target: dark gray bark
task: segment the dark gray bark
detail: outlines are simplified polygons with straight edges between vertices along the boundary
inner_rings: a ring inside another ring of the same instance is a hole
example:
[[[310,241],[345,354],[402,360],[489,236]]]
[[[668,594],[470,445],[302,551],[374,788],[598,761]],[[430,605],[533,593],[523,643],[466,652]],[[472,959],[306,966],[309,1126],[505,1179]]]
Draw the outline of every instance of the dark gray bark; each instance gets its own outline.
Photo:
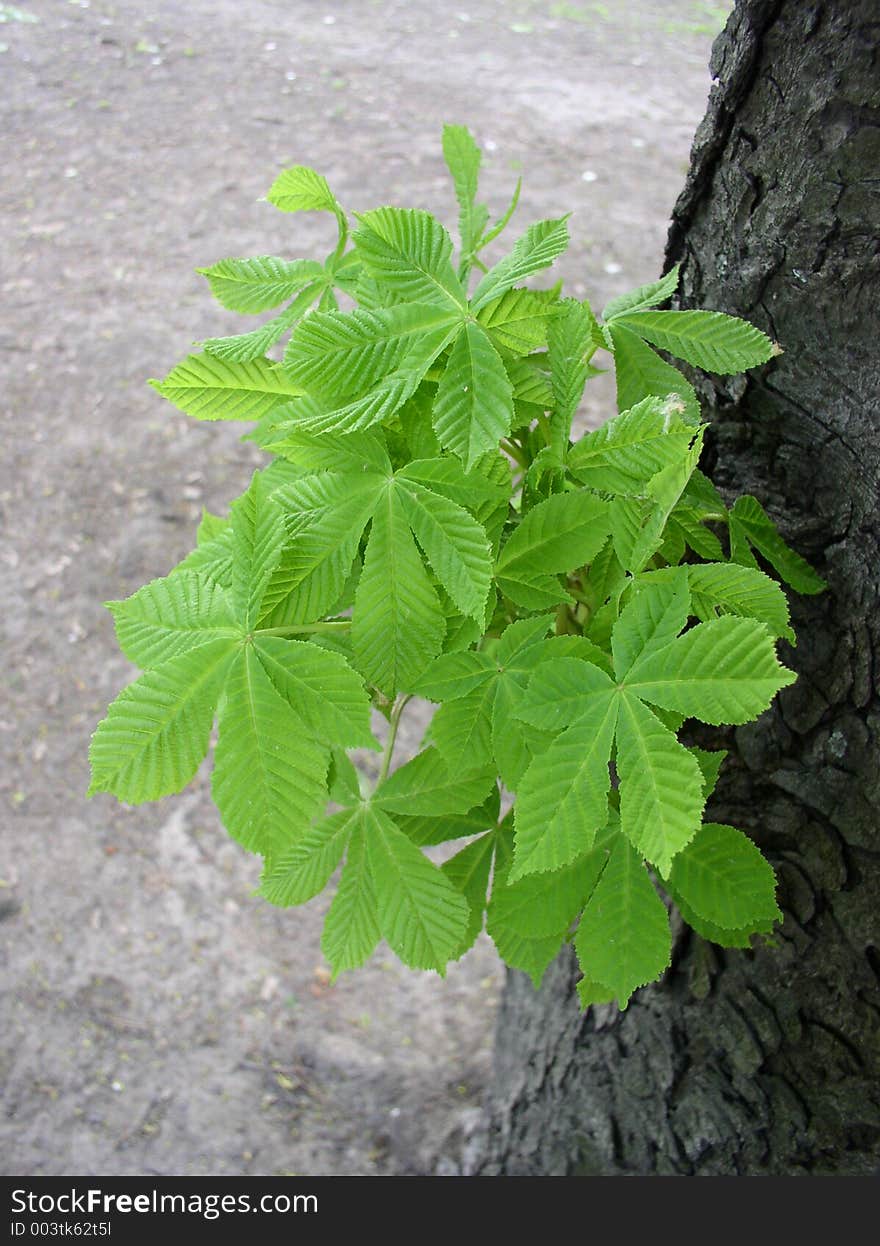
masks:
[[[782,656],[801,676],[758,723],[736,730],[711,817],[747,829],[776,865],[785,919],[778,945],[747,952],[722,952],[684,931],[678,936],[672,967],[661,984],[639,992],[625,1013],[600,1007],[578,1016],[572,958],[560,958],[536,994],[523,974],[511,973],[500,1017],[488,1139],[479,1170],[485,1173],[854,1174],[875,1172],[880,1158],[880,701],[877,690],[880,653],[880,429],[878,339],[880,296],[880,11],[875,0],[742,0],[712,52],[715,84],[670,232],[666,265],[682,261],[682,306],[709,307],[749,318],[783,344],[785,355],[749,377],[703,389],[713,421],[705,465],[724,493],[754,493],[779,523],[784,535],[829,581],[827,594],[791,600],[799,647]]]

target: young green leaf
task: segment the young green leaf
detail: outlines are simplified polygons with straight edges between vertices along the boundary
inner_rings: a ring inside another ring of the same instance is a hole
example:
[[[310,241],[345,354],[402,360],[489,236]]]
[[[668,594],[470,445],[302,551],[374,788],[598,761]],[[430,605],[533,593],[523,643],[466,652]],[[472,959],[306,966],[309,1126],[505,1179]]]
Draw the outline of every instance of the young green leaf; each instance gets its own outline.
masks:
[[[575,946],[580,966],[586,978],[608,987],[617,998],[620,1008],[625,1008],[634,990],[655,980],[669,965],[671,957],[671,934],[666,909],[656,892],[638,855],[623,836],[616,836],[609,859],[581,918],[575,938]]]
[[[380,748],[370,730],[370,703],[361,679],[341,656],[305,642],[256,633],[253,644],[259,659],[275,690],[285,699],[301,721],[303,730],[315,739],[346,748]]]
[[[314,170],[306,166],[295,166],[282,171],[275,180],[266,196],[269,202],[282,211],[288,212],[307,211],[327,211],[339,216],[341,209],[325,178]]]
[[[461,241],[462,261],[461,278],[465,279],[469,270],[469,258],[474,254],[488,219],[488,211],[485,205],[476,203],[481,153],[466,126],[446,124],[443,129],[442,142],[444,158],[454,183],[455,193],[459,206],[459,233]]]
[[[301,389],[292,383],[280,367],[265,358],[244,363],[229,362],[207,354],[189,356],[172,370],[163,381],[153,379],[149,382],[156,391],[186,414],[202,420],[258,420],[280,405],[301,393]]]
[[[353,821],[345,863],[338,888],[326,917],[321,942],[322,950],[331,967],[333,979],[341,972],[361,966],[374,951],[381,938],[377,901],[367,857],[366,844],[367,829],[365,810],[359,809]]]
[[[617,404],[619,411],[625,412],[650,396],[666,399],[673,393],[680,398],[682,407],[681,415],[686,422],[697,423],[700,418],[700,407],[695,391],[680,371],[667,363],[633,331],[613,320],[608,328],[614,351],[617,386]]]
[[[327,749],[303,735],[301,720],[273,685],[252,645],[247,645],[238,651],[227,678],[219,719],[219,735],[212,778],[212,793],[227,831],[247,849],[273,858],[303,835],[314,818],[322,812],[327,798],[326,777],[329,758]]]
[[[169,659],[215,639],[231,639],[241,634],[241,629],[237,627],[224,591],[217,583],[193,571],[177,571],[173,575],[150,582],[126,600],[105,603],[112,613],[120,648],[130,660],[145,670],[158,666]]]
[[[657,306],[672,296],[677,288],[679,279],[680,265],[675,265],[667,274],[655,282],[649,283],[609,301],[602,312],[603,319],[607,322],[624,313],[639,311]]]
[[[286,907],[303,904],[323,890],[345,853],[352,830],[359,817],[358,810],[344,809],[317,822],[289,847],[268,862],[260,884],[259,894],[275,906]]]
[[[589,562],[603,545],[610,529],[607,503],[585,491],[574,491],[553,496],[534,506],[525,516],[502,549],[496,565],[496,577],[500,589],[512,600],[529,609],[546,609],[571,598],[554,576]]]
[[[452,771],[436,748],[428,748],[398,769],[378,787],[372,798],[372,805],[392,813],[414,816],[464,814],[484,801],[495,780],[494,770],[488,766],[476,770]]]
[[[773,567],[784,581],[800,594],[809,595],[821,592],[827,585],[806,561],[786,544],[758,501],[749,495],[743,495],[737,499],[729,514],[732,560],[748,566],[755,564],[749,549],[752,545]]]
[[[410,479],[398,482],[397,491],[410,527],[439,580],[457,607],[465,614],[482,623],[492,575],[491,551],[484,531],[480,525],[462,506]]]
[[[695,433],[694,427],[683,423],[666,400],[651,396],[644,399],[631,409],[609,420],[603,426],[581,438],[568,454],[568,467],[574,477],[587,486],[607,492],[625,494],[642,493],[648,481],[658,472],[683,458],[691,447]]]
[[[558,219],[545,220],[531,225],[515,244],[510,253],[496,264],[481,280],[474,293],[471,303],[472,310],[476,312],[530,275],[547,267],[566,250],[569,242],[566,216]]]
[[[352,628],[352,640],[358,666],[365,678],[391,698],[397,690],[410,687],[439,652],[443,640],[444,624],[439,600],[421,561],[396,489],[390,486],[379,501],[375,511],[362,575],[356,592]]]
[[[448,233],[441,223],[429,213],[421,210],[384,207],[358,215],[359,227],[353,236],[357,254],[371,274],[397,298],[416,303],[425,302],[463,310],[466,306],[466,297],[451,265],[452,243]]]
[[[256,314],[277,306],[289,300],[304,287],[323,277],[324,271],[319,263],[303,260],[289,261],[269,256],[259,256],[249,259],[232,258],[221,260],[210,267],[196,270],[208,280],[213,295],[228,310],[246,314]]]
[[[675,860],[669,875],[670,886],[698,916],[722,928],[737,929],[753,926],[756,930],[782,918],[775,899],[776,883],[772,868],[754,844],[741,832],[730,826],[706,822],[687,847]]]
[[[475,323],[467,323],[457,338],[439,384],[433,411],[433,425],[442,446],[453,451],[463,462],[466,471],[470,471],[483,453],[496,448],[499,440],[510,431],[513,418],[513,391],[501,358],[482,327]]]
[[[451,883],[396,826],[386,814],[374,806],[367,806],[363,815],[366,836],[366,850],[373,881],[380,929],[389,945],[405,964],[418,969],[433,969],[444,976],[446,964],[463,942],[469,919],[468,903]]]
[[[153,800],[181,790],[193,778],[207,751],[216,704],[235,645],[229,639],[216,639],[179,654],[146,673],[116,696],[92,737],[89,754],[92,775],[88,795],[108,791],[127,804]]]
[[[614,326],[622,326],[661,349],[705,371],[722,374],[738,373],[767,361],[778,352],[771,340],[757,328],[747,322],[722,313],[698,310],[688,311],[666,311],[631,310],[619,313]]]

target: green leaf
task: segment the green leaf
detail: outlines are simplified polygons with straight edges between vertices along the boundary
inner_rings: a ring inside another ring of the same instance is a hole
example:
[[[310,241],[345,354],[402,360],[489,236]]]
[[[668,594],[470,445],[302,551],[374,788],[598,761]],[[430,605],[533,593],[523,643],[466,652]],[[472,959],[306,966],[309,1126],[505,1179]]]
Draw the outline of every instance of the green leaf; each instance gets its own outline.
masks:
[[[450,310],[433,304],[409,303],[375,310],[356,310],[349,312],[316,312],[303,319],[291,338],[285,353],[284,366],[290,377],[305,390],[316,390],[336,402],[359,398],[410,359],[423,358],[427,367],[456,321]]]
[[[697,915],[677,893],[667,884],[668,889],[685,922],[701,937],[722,947],[735,948],[750,948],[755,934],[770,935],[774,922],[768,921],[757,927],[753,924],[735,929],[722,927],[708,921]]]
[[[341,216],[341,209],[325,178],[314,170],[305,166],[295,166],[282,171],[275,180],[266,196],[269,202],[284,212],[308,211],[325,211]]]
[[[647,397],[653,396],[664,399],[674,394],[681,398],[682,408],[681,415],[686,422],[698,422],[700,418],[699,402],[693,388],[680,371],[663,360],[631,330],[613,321],[608,328],[614,349],[618,410],[622,412],[634,407]]]
[[[258,892],[267,901],[279,907],[289,907],[305,903],[323,890],[337,867],[346,849],[353,827],[359,816],[357,810],[345,809],[318,822],[291,846],[268,863]]]
[[[451,450],[463,460],[466,471],[470,471],[482,454],[497,447],[498,441],[510,431],[513,414],[512,388],[502,360],[483,329],[475,323],[467,323],[455,342],[437,391],[433,412],[433,426],[442,445]]]
[[[543,608],[568,599],[565,589],[556,583],[553,576],[590,562],[603,545],[610,529],[607,503],[585,491],[573,491],[552,496],[530,509],[503,548],[497,562],[496,576],[502,592],[527,608]]]
[[[418,969],[433,969],[444,975],[446,965],[463,941],[469,921],[469,908],[464,898],[434,864],[426,858],[380,809],[370,806],[364,809],[364,822],[367,833],[367,855],[375,891],[380,930],[389,945],[405,964]]]
[[[475,770],[451,770],[437,748],[428,748],[398,769],[379,786],[372,797],[372,805],[390,812],[411,816],[424,816],[464,814],[485,800],[495,781],[494,769],[485,767]]]
[[[541,729],[559,733],[585,714],[595,718],[597,704],[604,706],[609,694],[614,692],[614,681],[602,670],[590,662],[563,655],[541,663],[532,675],[526,694],[518,712],[520,717]]]
[[[765,334],[748,322],[722,313],[702,310],[682,311],[631,311],[620,315],[615,323],[632,331],[655,346],[705,371],[721,374],[738,373],[768,361],[778,350]]]
[[[469,916],[464,936],[452,959],[458,959],[474,942],[482,929],[491,869],[494,856],[495,834],[491,831],[465,847],[441,866],[441,872],[464,898],[468,906]]]
[[[248,259],[233,258],[221,260],[210,267],[196,270],[208,280],[213,295],[226,309],[245,314],[259,313],[286,302],[305,286],[323,277],[324,271],[319,263],[303,260],[289,261],[269,256],[260,256]]]
[[[547,267],[566,250],[569,242],[566,217],[541,221],[531,225],[515,244],[510,253],[496,264],[481,280],[474,293],[471,303],[472,310],[476,312],[530,275]]]
[[[581,400],[586,381],[592,370],[588,360],[595,350],[598,327],[588,303],[566,298],[560,305],[561,311],[550,323],[548,338],[549,347],[548,358],[550,366],[554,406],[551,427],[555,446],[561,454],[567,449],[572,419]]]
[[[212,793],[227,831],[248,850],[274,858],[303,835],[314,818],[322,812],[327,798],[326,777],[329,757],[327,749],[303,735],[301,721],[272,684],[252,645],[246,645],[239,653],[229,673],[219,720],[219,735],[212,778]]]
[[[567,930],[562,930],[551,936],[543,938],[530,939],[523,936],[510,927],[499,926],[492,937],[500,957],[509,967],[523,971],[529,976],[535,989],[538,990],[546,970],[559,954],[567,935]]]
[[[434,356],[444,348],[449,340],[445,330],[438,330],[432,344],[419,343],[415,355],[408,355],[399,368],[384,377],[363,394],[350,400],[340,400],[341,404],[331,399],[319,401],[313,397],[302,415],[302,426],[316,434],[337,432],[350,433],[370,428],[384,420],[388,421],[416,393],[433,361]]]
[[[503,882],[494,886],[488,912],[487,930],[491,936],[505,928],[530,939],[551,937],[561,930],[567,930],[581,910],[592,891],[608,859],[608,849],[603,844],[560,870],[525,877],[516,883]]]
[[[629,410],[608,421],[599,429],[586,434],[568,453],[568,466],[573,476],[587,486],[607,492],[626,494],[643,492],[649,479],[662,469],[681,460],[690,449],[694,436],[694,426],[683,424],[665,401],[655,397],[648,397]]]
[[[493,677],[497,669],[495,664],[489,656],[481,652],[458,652],[439,655],[412,688],[415,694],[438,703],[455,700],[465,696]]]
[[[591,697],[586,712],[533,761],[523,778],[515,807],[516,841],[514,863],[509,876],[511,882],[528,874],[559,870],[591,848],[597,831],[606,824],[608,817],[608,794],[611,784],[609,763],[618,710],[617,698],[611,691]]]
[[[501,501],[506,508],[510,493],[509,480],[502,485],[481,472],[482,460],[473,471],[466,472],[458,458],[449,456],[441,458],[420,459],[406,464],[396,472],[398,480],[410,480],[473,511],[478,511],[480,507],[497,507]]]
[[[641,655],[668,644],[682,631],[688,619],[690,603],[688,571],[682,567],[663,573],[663,579],[643,586],[641,592],[636,581],[636,595],[623,611],[612,629],[611,645],[617,679],[622,680]]]
[[[517,716],[524,697],[523,687],[525,680],[522,676],[506,673],[497,676],[495,697],[492,706],[492,752],[502,781],[510,790],[516,790],[534,757],[545,750],[551,741],[551,736],[527,724]]]
[[[729,515],[733,561],[749,563],[741,554],[734,554],[733,547],[753,546],[773,567],[781,578],[797,592],[804,595],[818,594],[827,587],[826,582],[820,578],[809,564],[783,541],[775,526],[757,500],[748,494],[737,499]]]
[[[389,487],[375,509],[362,575],[356,592],[352,626],[352,640],[358,666],[366,679],[392,698],[398,689],[409,689],[441,649],[444,631],[444,622],[439,600],[431,584],[417,550],[396,490]]]
[[[655,864],[664,876],[668,873],[673,857],[689,843],[699,828],[705,801],[700,771],[695,758],[636,696],[624,692],[620,697],[617,731],[617,767],[620,779],[620,819],[623,832],[646,859]],[[609,981],[597,973],[602,982]]]
[[[703,825],[693,840],[676,858],[670,872],[670,886],[699,917],[722,928],[737,929],[752,926],[756,929],[783,918],[775,899],[776,882],[772,868],[751,840],[735,828],[720,824],[708,823]]]
[[[280,314],[256,329],[244,334],[207,339],[202,344],[203,349],[219,359],[232,362],[248,362],[261,358],[288,330],[292,328],[317,297],[320,287],[313,285],[305,288],[294,302]]]
[[[442,145],[445,161],[452,177],[459,206],[459,231],[463,258],[471,255],[475,250],[487,222],[488,212],[485,206],[475,202],[478,189],[478,179],[481,162],[481,153],[466,126],[446,124],[443,129]]]
[[[524,288],[514,288],[482,307],[477,315],[477,320],[488,332],[493,342],[517,355],[527,355],[533,351],[547,345],[548,325],[552,324],[560,305],[555,291],[535,291]]]
[[[490,679],[463,697],[443,704],[434,716],[428,734],[451,769],[489,766],[492,761],[492,715],[496,689],[496,682]]]
[[[625,678],[626,687],[644,700],[711,724],[741,724],[753,719],[766,709],[778,691],[794,681],[796,675],[778,662],[771,637],[764,626],[755,620],[728,616],[696,626],[664,647],[647,652],[635,662]]]
[[[397,492],[411,528],[439,580],[459,610],[482,624],[492,575],[491,550],[483,528],[469,513],[456,503],[405,478],[397,483]]]
[[[285,511],[291,536],[273,586],[275,593],[286,593],[286,598],[274,612],[260,621],[265,626],[279,626],[287,623],[310,622],[321,618],[339,599],[357,553],[361,535],[375,507],[383,479],[371,473],[335,473],[326,472],[303,479],[281,489],[274,496],[274,501]]]
[[[268,586],[281,557],[287,535],[282,512],[261,474],[256,472],[249,488],[231,507],[233,542],[232,582],[230,596],[238,621],[247,629],[252,628],[258,620]]]
[[[109,706],[108,712],[93,734],[89,751],[92,777],[88,795],[105,791],[130,804],[154,799],[182,790],[193,777],[207,752],[216,703],[234,646],[228,639],[217,639],[180,654],[147,673],[123,690]]]
[[[258,634],[254,640],[254,646],[264,669],[274,687],[293,709],[308,734],[327,743],[348,748],[380,748],[370,730],[370,703],[361,679],[341,656],[305,642]]]
[[[742,617],[754,618],[767,625],[774,636],[783,637],[793,644],[796,638],[789,622],[788,604],[784,593],[778,584],[759,570],[730,563],[690,564],[687,569],[694,612],[700,620],[709,621],[717,616],[719,610]]]
[[[164,397],[186,414],[202,420],[259,420],[279,405],[301,393],[301,389],[291,382],[280,366],[264,359],[243,363],[228,362],[208,354],[189,356],[179,364],[161,381],[153,379],[149,383]]]
[[[613,299],[603,308],[602,317],[607,322],[626,312],[632,312],[654,307],[670,298],[676,291],[679,279],[680,265],[675,265],[666,275],[659,279]]]
[[[353,236],[357,254],[372,274],[397,297],[411,303],[431,302],[460,309],[466,308],[466,297],[451,265],[452,242],[445,228],[435,217],[423,210],[384,207],[358,215],[359,227]]]
[[[345,864],[337,891],[327,915],[321,941],[322,951],[331,967],[334,980],[340,972],[359,967],[369,958],[378,944],[381,936],[375,891],[370,872],[366,848],[367,827],[363,809],[358,811],[352,826]]]
[[[323,471],[341,473],[390,475],[391,465],[380,429],[338,435],[313,433],[292,420],[281,424],[259,444],[270,453],[282,456],[307,473]]]
[[[456,839],[467,838],[480,834],[496,825],[501,800],[496,786],[483,804],[463,814],[415,817],[395,815],[395,821],[399,828],[416,844],[423,847],[435,845]]]
[[[146,670],[160,665],[169,659],[215,639],[232,639],[241,633],[235,624],[225,593],[216,583],[192,571],[178,571],[168,577],[150,582],[126,600],[105,603],[112,613],[119,645],[129,660]]]
[[[703,793],[706,800],[711,796],[717,784],[721,766],[728,754],[728,750],[708,751],[692,746],[689,750],[695,758],[700,769],[703,787]]]
[[[656,892],[638,855],[621,835],[614,842],[609,859],[581,918],[575,940],[578,961],[586,978],[608,987],[617,998],[621,1009],[625,1008],[633,992],[639,987],[656,980],[671,963],[671,934],[666,909]]]

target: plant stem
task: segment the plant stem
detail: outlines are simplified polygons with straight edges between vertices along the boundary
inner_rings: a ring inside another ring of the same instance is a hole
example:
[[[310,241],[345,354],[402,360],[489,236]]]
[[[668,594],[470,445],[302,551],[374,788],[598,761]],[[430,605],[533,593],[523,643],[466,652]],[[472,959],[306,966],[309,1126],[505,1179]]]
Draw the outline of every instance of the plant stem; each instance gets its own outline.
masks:
[[[522,467],[528,468],[529,464],[527,457],[520,447],[509,439],[502,438],[500,442],[501,448]]]
[[[271,628],[258,628],[258,635],[269,635],[282,636],[315,633],[334,633],[348,631],[351,626],[351,620],[342,620],[305,624],[296,624]]]
[[[411,697],[406,696],[396,703],[389,718],[389,732],[378,778],[377,785],[382,783],[387,776],[389,769],[394,746],[403,710]]]

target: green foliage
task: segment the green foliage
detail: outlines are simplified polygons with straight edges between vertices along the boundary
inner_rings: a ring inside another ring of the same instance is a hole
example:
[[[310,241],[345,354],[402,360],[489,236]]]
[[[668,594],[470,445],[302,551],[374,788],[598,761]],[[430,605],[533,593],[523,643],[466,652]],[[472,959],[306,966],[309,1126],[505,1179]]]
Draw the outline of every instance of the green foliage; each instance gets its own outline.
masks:
[[[321,944],[334,974],[363,964],[383,938],[407,966],[443,972],[486,929],[506,963],[528,973],[536,985],[564,942],[573,940],[582,970],[581,1004],[627,1000],[671,963],[670,905],[703,937],[741,948],[779,921],[772,867],[741,831],[702,819],[726,754],[687,746],[686,723],[741,724],[757,718],[795,676],[776,659],[776,640],[794,641],[784,591],[759,567],[759,557],[797,592],[819,592],[823,581],[784,542],[755,498],[740,497],[730,510],[698,467],[704,430],[695,389],[661,352],[698,369],[726,374],[769,363],[778,350],[759,329],[718,312],[664,310],[677,288],[678,270],[608,303],[601,324],[587,303],[533,283],[568,246],[567,217],[533,223],[492,268],[480,254],[508,226],[520,190],[493,227],[477,193],[481,154],[465,126],[446,126],[442,144],[458,207],[459,251],[444,226],[425,210],[383,207],[348,216],[321,175],[302,165],[281,172],[267,196],[283,212],[319,211],[335,220],[336,246],[326,259],[225,258],[202,271],[219,303],[238,314],[282,309],[251,332],[210,340],[154,385],[162,396],[195,418],[252,421],[250,437],[270,458],[224,517],[204,516],[192,555],[126,600],[109,602],[122,652],[144,672],[114,700],[91,740],[92,791],[138,803],[179,791],[193,778],[217,729],[211,792],[229,834],[264,860],[260,896],[279,907],[305,904],[338,877]],[[610,354],[616,371],[619,413],[583,436],[571,431],[598,350]],[[436,706],[420,752],[396,770],[391,765],[401,715],[416,696]],[[383,749],[379,778],[372,791],[347,754],[361,748]],[[424,849],[451,843],[441,865]],[[372,732],[386,719],[384,749]]]

